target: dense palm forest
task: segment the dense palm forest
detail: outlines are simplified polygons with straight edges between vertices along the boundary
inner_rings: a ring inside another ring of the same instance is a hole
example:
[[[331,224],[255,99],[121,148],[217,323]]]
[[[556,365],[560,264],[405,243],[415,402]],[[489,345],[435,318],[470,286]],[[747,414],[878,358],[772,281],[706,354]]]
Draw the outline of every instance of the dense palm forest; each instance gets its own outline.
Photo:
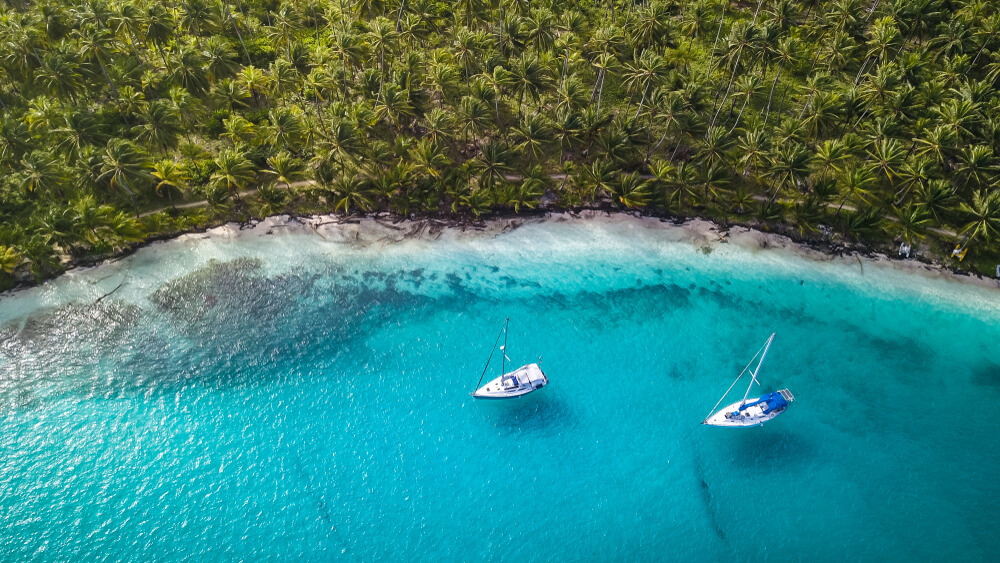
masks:
[[[40,2],[6,0],[0,22],[0,289],[23,279],[48,277],[81,258],[111,255],[147,239],[220,222],[281,213],[341,212],[474,218],[538,208],[612,207],[677,217],[698,216],[788,232],[807,239],[881,244],[907,243],[944,257],[956,243],[968,249],[972,266],[995,263],[1000,247],[1000,95],[1000,10],[989,0],[762,0],[758,1],[676,0],[577,2],[506,0],[48,0]]]

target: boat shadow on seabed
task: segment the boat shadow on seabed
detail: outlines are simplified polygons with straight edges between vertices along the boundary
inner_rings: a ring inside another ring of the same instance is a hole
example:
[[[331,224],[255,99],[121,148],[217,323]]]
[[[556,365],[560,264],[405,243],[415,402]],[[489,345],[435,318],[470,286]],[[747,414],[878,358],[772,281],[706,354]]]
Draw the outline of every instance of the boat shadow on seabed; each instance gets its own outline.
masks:
[[[575,418],[568,404],[564,400],[544,391],[519,398],[503,401],[489,401],[477,406],[488,412],[486,417],[495,427],[515,430],[519,432],[551,431],[572,426]]]
[[[784,428],[779,428],[765,424],[762,428],[752,429],[738,435],[730,433],[723,434],[719,433],[712,437],[712,441],[718,441],[719,451],[728,452],[721,461],[731,463],[734,470],[758,469],[763,471],[784,470],[807,464],[814,458],[818,451],[817,445],[809,440],[805,434]]]

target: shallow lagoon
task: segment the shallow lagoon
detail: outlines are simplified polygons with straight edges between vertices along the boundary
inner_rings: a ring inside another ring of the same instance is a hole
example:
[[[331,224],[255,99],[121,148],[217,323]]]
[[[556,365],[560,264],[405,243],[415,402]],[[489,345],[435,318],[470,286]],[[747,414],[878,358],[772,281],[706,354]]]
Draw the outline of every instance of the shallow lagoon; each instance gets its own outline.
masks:
[[[751,232],[725,244],[713,233],[627,218],[559,219],[479,232],[418,230],[416,225],[264,225],[238,236],[233,228],[152,246],[121,262],[68,275],[43,287],[0,298],[0,522],[0,555],[11,560],[338,559],[557,561],[754,558],[823,561],[894,559],[988,560],[1000,547],[1000,524],[988,517],[999,495],[996,417],[981,416],[1000,400],[1000,292],[935,276],[914,275],[880,263],[808,258]],[[760,429],[728,430],[697,425],[771,332],[778,334],[761,374],[763,384],[791,388],[797,399],[787,413]],[[515,402],[483,403],[469,398],[504,316],[511,317],[508,356],[518,365],[539,359],[551,382],[544,390]]]

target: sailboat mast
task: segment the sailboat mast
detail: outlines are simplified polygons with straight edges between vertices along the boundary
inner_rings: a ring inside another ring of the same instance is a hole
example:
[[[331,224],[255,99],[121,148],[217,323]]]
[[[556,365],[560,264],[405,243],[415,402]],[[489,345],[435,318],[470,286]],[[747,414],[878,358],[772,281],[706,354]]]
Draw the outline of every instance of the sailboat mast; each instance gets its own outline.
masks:
[[[745,404],[751,388],[754,382],[759,383],[756,378],[758,372],[761,365],[762,364],[775,335],[773,332],[766,343],[759,362],[752,374],[751,380],[743,399],[741,402],[741,407]]]
[[[502,365],[501,374],[502,376],[505,372],[506,349],[507,345],[507,327],[509,323],[509,318],[505,318],[504,337],[504,345],[502,349]]]
[[[476,386],[477,390],[481,386],[482,380],[486,372],[491,361],[497,345],[501,336],[505,334],[506,330],[506,325],[497,336],[489,357],[487,362],[481,374],[481,376]]]

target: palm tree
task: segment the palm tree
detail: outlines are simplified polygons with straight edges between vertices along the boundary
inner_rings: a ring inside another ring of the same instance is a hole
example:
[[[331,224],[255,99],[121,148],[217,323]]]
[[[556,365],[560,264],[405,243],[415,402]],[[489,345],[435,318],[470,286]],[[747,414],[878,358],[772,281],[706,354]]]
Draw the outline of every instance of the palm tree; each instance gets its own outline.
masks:
[[[758,26],[745,21],[738,21],[732,26],[726,45],[723,49],[722,59],[731,70],[731,74],[726,91],[709,127],[714,127],[716,119],[728,100],[730,89],[735,79],[736,73],[751,65],[742,65],[742,59],[745,52],[750,51],[751,64],[753,58],[760,46],[760,32]]]
[[[732,140],[727,131],[723,129],[712,129],[708,133],[704,143],[698,153],[698,159],[708,165],[725,162],[728,156],[728,151],[732,144]]]
[[[626,64],[625,69],[624,84],[631,95],[641,90],[642,94],[636,113],[636,118],[641,110],[646,99],[652,88],[661,85],[668,71],[668,66],[664,58],[650,49],[642,52],[635,64]]]
[[[671,21],[670,6],[667,2],[655,2],[639,9],[634,20],[630,26],[632,46],[637,49],[643,49],[658,45],[663,46],[667,41],[668,27]]]
[[[410,150],[410,154],[415,164],[417,170],[435,179],[441,179],[443,175],[443,171],[451,164],[451,160],[442,151],[439,145],[432,138],[423,138],[418,141],[414,147]]]
[[[99,182],[107,180],[112,190],[122,187],[131,199],[136,216],[138,217],[139,213],[135,197],[135,187],[150,181],[152,177],[147,170],[148,164],[148,159],[141,149],[129,141],[122,139],[114,139],[109,142],[106,150],[101,158],[102,162],[99,175],[97,179]]]
[[[619,62],[616,56],[611,53],[600,53],[594,59],[591,64],[597,69],[595,83],[591,97],[592,101],[596,96],[597,102],[597,108],[599,112],[601,107],[605,80],[608,70],[613,72],[619,68]]]
[[[77,105],[77,94],[83,87],[83,77],[80,73],[77,64],[70,57],[56,53],[45,56],[43,65],[35,71],[35,79],[50,93],[59,99],[68,98],[73,105]]]
[[[85,63],[96,64],[99,68],[110,89],[113,98],[117,98],[119,92],[109,76],[105,64],[111,59],[113,54],[110,48],[113,39],[110,31],[103,27],[85,26],[71,32],[80,47],[80,54]]]
[[[805,130],[807,138],[811,140],[827,136],[834,131],[843,113],[843,105],[840,94],[832,94],[825,92],[817,92],[811,99],[802,112],[803,119],[802,124]]]
[[[256,175],[253,164],[240,152],[233,150],[224,150],[214,161],[217,170],[209,177],[210,184],[216,187],[224,187],[230,195],[240,198],[239,192],[255,179]]]
[[[129,3],[122,3],[116,6],[109,23],[114,33],[126,35],[130,47],[133,53],[140,62],[143,63],[143,58],[138,50],[138,42],[137,38],[140,33],[142,15],[138,8]]]
[[[616,180],[617,172],[616,168],[613,162],[607,159],[603,159],[594,162],[584,170],[584,174],[590,189],[589,200],[592,201],[606,193],[611,194],[613,189],[613,185]]]
[[[164,152],[170,149],[176,148],[178,137],[182,131],[179,116],[172,106],[162,100],[154,100],[144,105],[140,115],[142,123],[131,129],[137,140],[144,143],[149,147]]]
[[[25,192],[31,194],[45,194],[49,196],[58,191],[60,186],[65,180],[65,176],[54,157],[43,151],[36,150],[25,155],[20,162],[21,170],[16,174],[20,181],[20,188]]]
[[[501,119],[499,105],[500,100],[506,90],[513,88],[515,85],[515,78],[513,74],[501,65],[497,65],[492,72],[481,75],[483,82],[489,86],[493,92],[493,100],[496,117],[497,125],[503,129],[503,125]]]
[[[335,179],[330,187],[331,191],[335,194],[335,211],[343,210],[344,214],[349,214],[354,210],[368,211],[373,208],[373,204],[369,190],[365,188],[364,184],[353,175],[341,175]]]
[[[375,115],[377,119],[387,122],[398,130],[402,129],[404,119],[414,117],[416,113],[415,109],[409,98],[406,90],[394,84],[390,84],[385,86],[380,99],[375,105]]]
[[[515,147],[520,152],[529,154],[533,160],[537,163],[541,157],[547,144],[551,142],[553,138],[552,130],[547,121],[539,114],[534,114],[523,118],[519,126],[514,128],[515,133],[519,141]]]
[[[553,129],[553,137],[560,147],[559,162],[563,161],[564,153],[568,150],[572,151],[574,147],[580,144],[582,140],[581,134],[583,126],[581,117],[579,113],[565,110],[556,114],[556,118]]]
[[[916,154],[930,157],[940,165],[944,164],[952,150],[953,144],[953,134],[950,130],[943,126],[939,126],[914,139],[914,144],[917,149]]]
[[[259,101],[262,96],[269,108],[270,102],[266,94],[270,83],[270,78],[262,70],[251,65],[243,68],[237,76],[237,82],[249,92],[255,104],[259,105]]]
[[[180,15],[179,28],[194,35],[200,35],[204,32],[210,32],[216,30],[221,24],[221,18],[215,7],[206,0],[183,0],[180,4],[181,11]]]
[[[357,160],[361,154],[364,148],[364,144],[362,140],[362,134],[354,124],[346,120],[338,120],[331,125],[329,137],[327,142],[334,155],[339,156],[341,162],[349,161],[353,162]]]
[[[770,160],[770,138],[764,130],[760,129],[751,129],[744,132],[740,137],[737,145],[740,156],[739,163],[743,168],[742,175],[746,176],[751,173],[755,173],[766,165]]]
[[[423,126],[427,136],[432,142],[441,142],[451,137],[452,132],[454,125],[452,115],[448,112],[440,108],[433,108],[424,115],[424,121]]]
[[[958,155],[958,161],[955,166],[956,171],[965,179],[962,184],[963,188],[982,188],[989,183],[998,167],[994,165],[993,149],[982,145],[974,145],[962,149]]]
[[[501,144],[493,142],[483,146],[477,163],[480,173],[480,184],[488,188],[505,181],[505,175],[511,172],[512,168],[510,167],[511,155]]]
[[[852,198],[863,203],[867,203],[867,199],[869,195],[871,187],[875,180],[874,176],[870,169],[859,166],[849,166],[838,178],[843,196],[837,211],[836,215],[839,216],[847,201]]]
[[[199,100],[191,95],[186,89],[179,87],[174,87],[169,90],[170,106],[174,113],[177,117],[186,136],[189,142],[192,140],[192,134],[204,112],[203,107]]]
[[[537,103],[540,96],[551,86],[552,78],[548,69],[542,64],[536,56],[527,54],[513,61],[510,70],[512,77],[514,92],[519,94],[519,113],[523,113],[524,96],[528,95]]]
[[[269,112],[269,123],[261,128],[263,134],[270,142],[273,147],[289,150],[296,151],[305,139],[308,132],[301,110],[297,106],[277,108]]]
[[[767,173],[774,183],[774,191],[771,198],[772,202],[781,189],[802,189],[809,172],[812,155],[803,145],[796,143],[787,143],[778,147],[771,159],[772,164]]]
[[[163,48],[173,37],[176,26],[174,16],[174,12],[167,9],[163,4],[154,2],[149,4],[145,11],[141,17],[141,24],[145,27],[145,31],[143,39],[147,42],[154,45],[162,53]]]
[[[394,51],[398,37],[394,24],[386,18],[380,16],[369,24],[368,42],[372,48],[378,55],[380,75],[380,90],[386,75],[385,57]]]
[[[871,166],[873,173],[878,177],[882,177],[892,185],[900,174],[900,169],[905,160],[905,151],[901,144],[895,139],[885,139],[876,142],[874,145],[874,150],[869,150],[868,155],[872,163]]]
[[[944,217],[953,210],[956,199],[953,190],[947,181],[943,180],[931,180],[926,184],[918,185],[915,195],[915,200],[920,207],[924,210],[933,218],[936,223],[942,223]]]
[[[209,88],[208,76],[205,71],[206,61],[202,53],[195,48],[184,44],[179,44],[172,50],[168,59],[168,79],[172,84],[185,88],[194,96],[201,97],[205,95]]]
[[[233,111],[239,108],[244,108],[248,105],[244,102],[250,95],[244,86],[238,81],[230,79],[225,79],[214,86],[213,97],[217,106]]]
[[[214,81],[217,83],[228,78],[232,78],[238,72],[239,66],[237,60],[237,55],[228,42],[219,36],[214,36],[207,39],[202,45],[201,56],[205,62],[205,66]]]
[[[703,163],[695,169],[697,183],[702,189],[702,201],[707,202],[716,201],[720,196],[723,190],[727,190],[730,184],[731,178],[730,168],[720,163]]]
[[[177,163],[173,160],[165,159],[155,163],[152,170],[152,175],[156,183],[155,188],[156,194],[162,196],[165,191],[171,206],[175,208],[171,192],[176,191],[183,196],[184,192],[188,189],[187,183],[190,178],[184,166]]]
[[[61,127],[52,130],[51,133],[59,140],[55,147],[56,152],[65,156],[70,163],[74,162],[84,147],[101,144],[107,137],[101,130],[101,124],[92,113],[80,111],[73,111],[64,116],[65,124]]]
[[[978,237],[988,244],[1000,237],[1000,196],[1000,192],[988,192],[984,190],[973,192],[971,204],[961,201],[958,208],[968,217],[968,221],[959,232],[967,237],[962,247],[967,247],[970,242]]]
[[[463,70],[467,81],[473,73],[478,71],[480,63],[479,56],[483,49],[485,38],[483,34],[472,30],[467,27],[458,27],[455,32],[455,37],[453,45],[455,52],[455,61]]]
[[[307,177],[307,172],[305,164],[299,159],[293,156],[285,150],[275,155],[267,158],[268,168],[260,171],[269,177],[273,185],[282,185],[289,188],[296,182],[303,180]]]
[[[890,223],[890,227],[902,238],[904,242],[912,246],[925,237],[932,219],[929,213],[918,205],[911,202],[906,205],[901,207],[897,206],[892,207],[892,217],[896,220]]]
[[[865,205],[857,210],[847,213],[842,219],[841,224],[843,233],[850,238],[856,241],[875,236],[878,232],[882,231],[883,215],[882,211],[875,207]]]
[[[535,165],[530,169],[528,174],[518,185],[508,184],[505,190],[510,192],[501,196],[502,200],[513,206],[515,213],[519,213],[522,206],[533,209],[540,204],[540,198],[551,183],[551,179],[545,169],[539,165]]]
[[[830,172],[837,174],[842,173],[844,164],[851,156],[843,139],[832,139],[824,141],[816,149],[814,162],[819,165],[820,176],[820,180],[825,179]]]
[[[554,109],[556,113],[563,111],[578,111],[584,108],[589,100],[587,95],[586,88],[583,83],[577,75],[573,74],[566,77],[559,85],[556,90],[556,96],[557,100]]]
[[[760,81],[756,76],[748,75],[743,75],[736,81],[737,95],[743,98],[743,103],[739,113],[734,124],[730,130],[730,135],[738,127],[743,114],[747,106],[751,100],[757,93],[760,86]]]
[[[928,183],[936,172],[934,163],[929,158],[918,156],[913,156],[905,161],[898,173],[897,191],[895,195],[897,205],[904,201],[916,186],[923,186]]]
[[[474,140],[478,141],[482,136],[483,132],[487,130],[491,121],[491,115],[488,108],[484,102],[466,95],[461,101],[458,113],[463,124],[462,133],[466,138],[471,131]]]
[[[525,19],[525,38],[526,42],[534,46],[537,54],[551,49],[556,39],[554,20],[552,12],[544,8],[536,11],[532,16]]]
[[[255,136],[255,128],[253,124],[240,115],[234,115],[223,120],[224,131],[221,136],[227,138],[232,144],[235,147],[243,143],[249,142]]]

